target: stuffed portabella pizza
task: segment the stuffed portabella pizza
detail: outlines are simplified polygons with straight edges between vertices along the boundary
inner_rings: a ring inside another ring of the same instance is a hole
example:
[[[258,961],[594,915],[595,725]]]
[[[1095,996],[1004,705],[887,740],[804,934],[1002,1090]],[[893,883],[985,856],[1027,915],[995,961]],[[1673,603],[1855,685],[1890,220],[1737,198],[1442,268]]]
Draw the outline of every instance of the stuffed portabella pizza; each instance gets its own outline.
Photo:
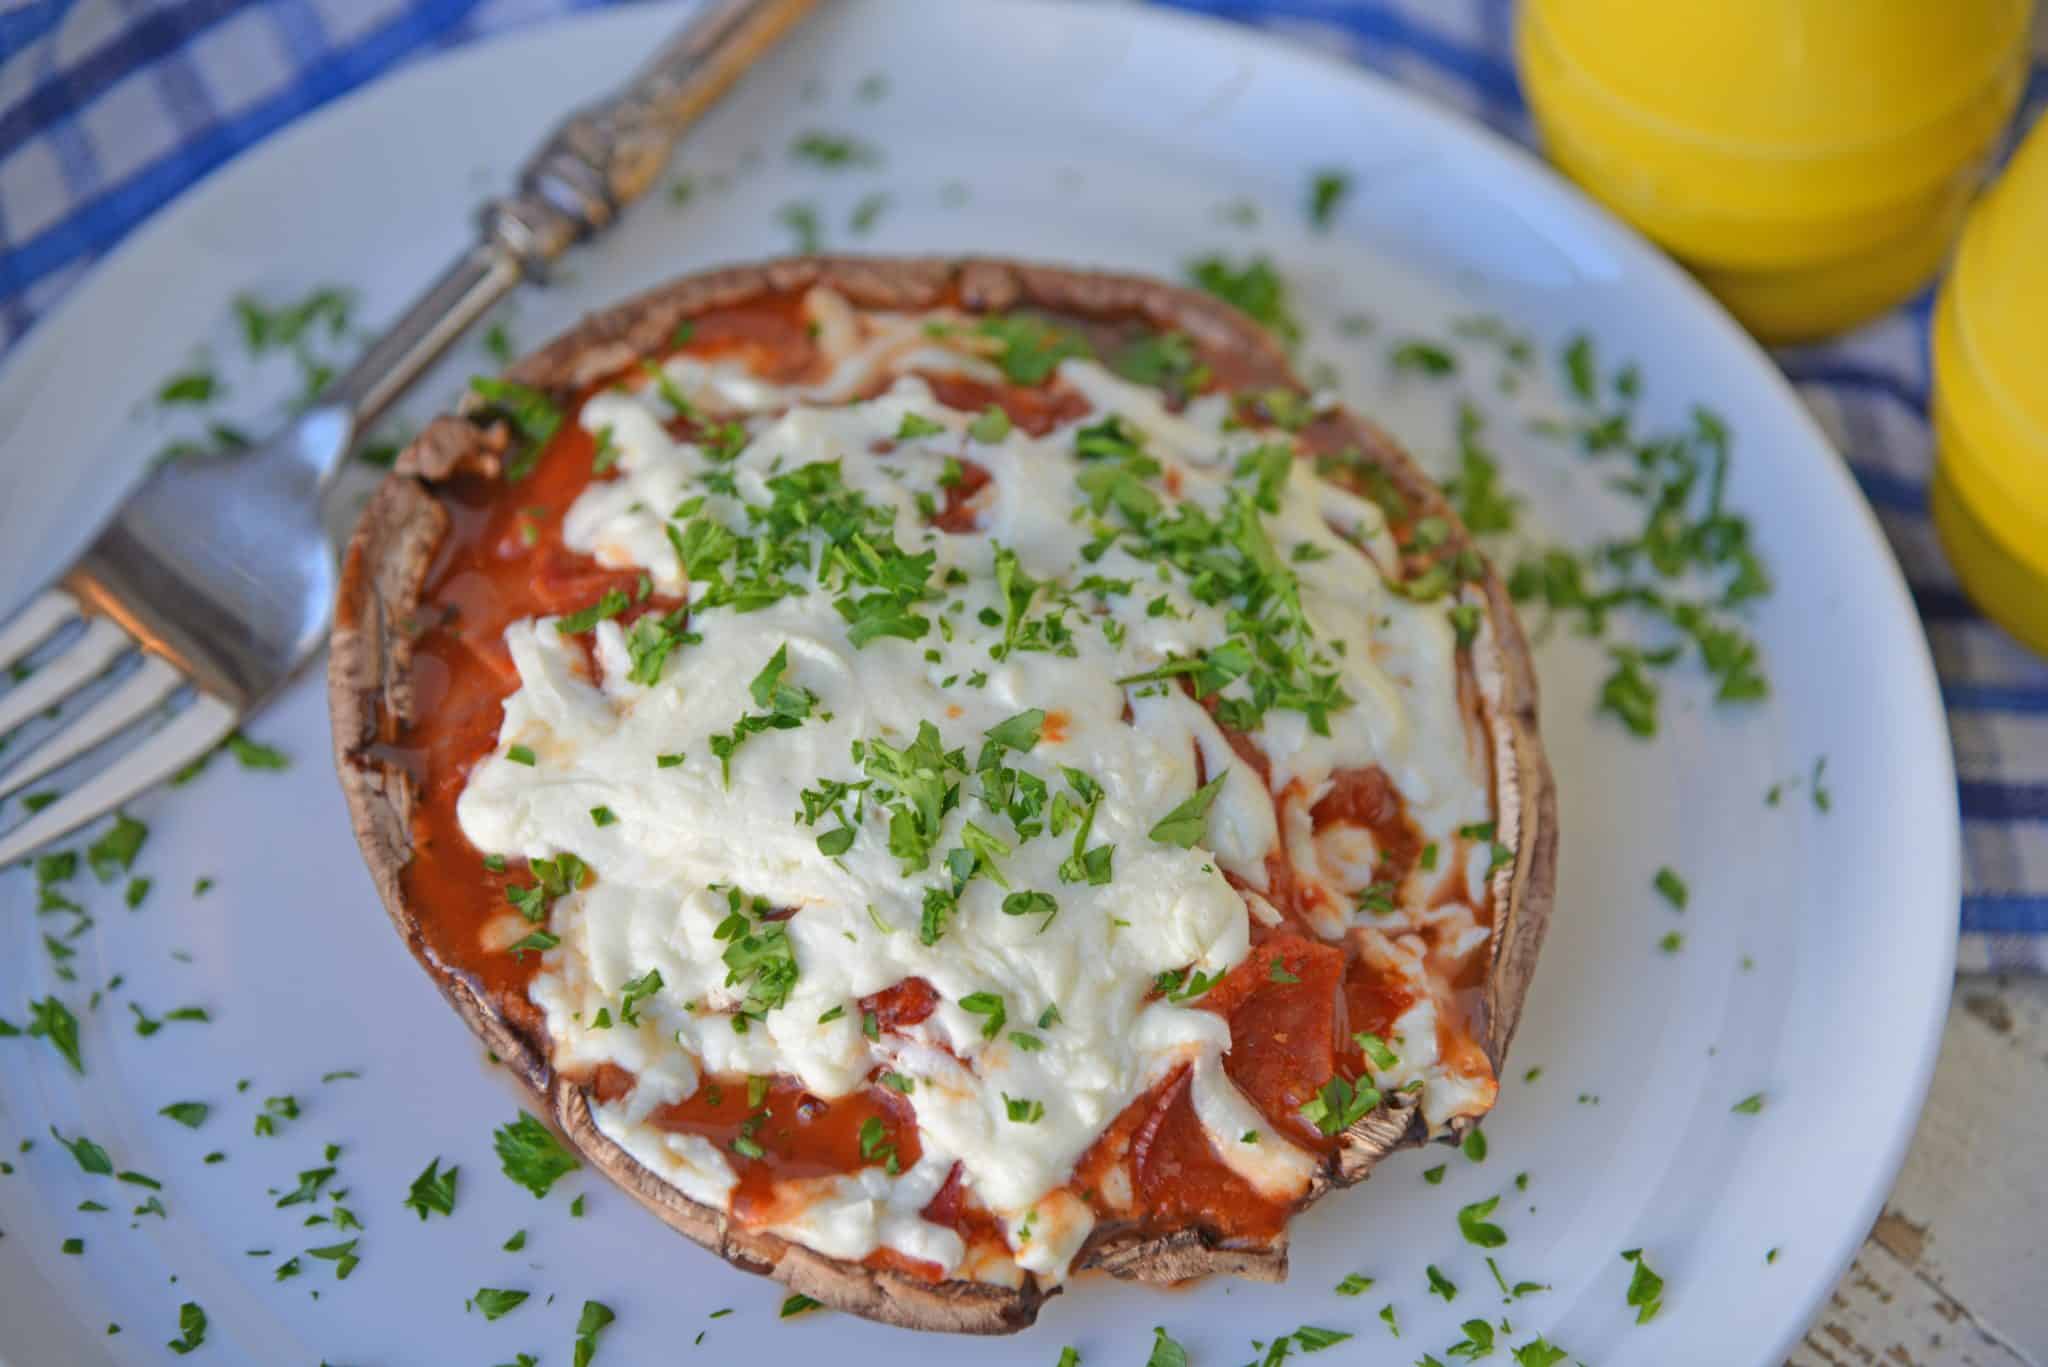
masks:
[[[589,319],[426,428],[373,499],[348,550],[330,673],[337,757],[358,837],[394,924],[447,996],[586,1158],[692,1240],[829,1305],[904,1325],[977,1333],[1019,1329],[1079,1270],[1171,1283],[1217,1271],[1278,1278],[1291,1216],[1396,1148],[1461,1135],[1491,1107],[1552,897],[1556,823],[1527,650],[1504,592],[1441,496],[1379,430],[1303,391],[1274,341],[1222,303],[1150,280],[990,261],[808,259],[695,275]]]

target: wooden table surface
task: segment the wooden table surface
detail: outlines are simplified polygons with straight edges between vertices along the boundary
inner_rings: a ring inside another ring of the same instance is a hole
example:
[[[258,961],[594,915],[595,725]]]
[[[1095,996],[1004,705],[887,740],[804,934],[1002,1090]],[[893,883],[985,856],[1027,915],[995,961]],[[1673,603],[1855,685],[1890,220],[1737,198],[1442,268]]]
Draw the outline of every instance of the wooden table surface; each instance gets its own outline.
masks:
[[[1923,1116],[1900,1179],[1863,1248],[1790,1363],[1799,1367],[2048,1367],[2048,980],[1959,977],[1937,1071]]]

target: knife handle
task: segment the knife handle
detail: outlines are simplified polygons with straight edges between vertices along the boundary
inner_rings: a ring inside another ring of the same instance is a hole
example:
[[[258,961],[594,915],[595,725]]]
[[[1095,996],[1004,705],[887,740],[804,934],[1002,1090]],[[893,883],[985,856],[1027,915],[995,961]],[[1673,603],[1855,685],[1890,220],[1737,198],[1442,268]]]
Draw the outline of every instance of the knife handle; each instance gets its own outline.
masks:
[[[481,221],[486,239],[509,250],[531,277],[574,243],[608,228],[623,208],[654,184],[677,139],[726,89],[815,4],[817,0],[705,0],[697,14],[666,42],[628,83],[604,99],[578,109],[559,125],[523,167],[516,194],[486,204]]]

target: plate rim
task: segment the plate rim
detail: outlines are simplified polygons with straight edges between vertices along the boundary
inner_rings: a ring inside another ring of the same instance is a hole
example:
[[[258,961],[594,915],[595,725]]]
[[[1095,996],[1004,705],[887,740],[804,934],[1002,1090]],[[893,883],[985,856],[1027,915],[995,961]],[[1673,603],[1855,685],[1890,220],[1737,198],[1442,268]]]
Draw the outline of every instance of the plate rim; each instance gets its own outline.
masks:
[[[1915,707],[1939,768],[1926,788],[1948,799],[1929,803],[1942,817],[1924,851],[1940,865],[1931,872],[1946,895],[1945,928],[1928,968],[1934,986],[1913,1057],[1904,1062],[1900,1114],[1877,1157],[1883,1180],[1862,1193],[1853,1221],[1835,1234],[1831,1252],[1802,1296],[1800,1320],[1781,1331],[1768,1361],[1779,1361],[1806,1333],[1817,1311],[1852,1261],[1893,1188],[1921,1121],[1943,1040],[1953,989],[1960,925],[1962,839],[1952,744],[1931,650],[1903,573],[1871,505],[1859,492],[1843,456],[1767,351],[1743,330],[1696,280],[1636,231],[1564,178],[1539,153],[1428,94],[1352,60],[1217,14],[1150,4],[1098,4],[1080,0],[977,0],[1009,25],[1044,18],[1105,25],[1141,43],[1150,24],[1257,55],[1259,63],[1309,68],[1317,78],[1394,109],[1451,153],[1497,169],[1510,196],[1538,195],[1541,205],[1616,259],[1625,273],[1649,278],[1684,302],[1679,328],[1694,335],[1705,332],[1739,369],[1738,378],[1750,393],[1770,395],[1813,451],[1791,455],[1828,468],[1826,500],[1846,504],[1885,581],[1885,616],[1909,624],[1918,650],[1890,665],[1921,699]],[[246,172],[261,150],[286,150],[408,82],[459,79],[465,65],[487,66],[516,44],[540,46],[566,26],[654,29],[686,6],[677,2],[568,13],[493,32],[450,49],[423,54],[287,122],[190,183],[94,263],[0,360],[0,397],[5,397],[74,319],[86,316],[138,261],[176,253],[186,221],[227,178]],[[859,0],[884,24],[906,23],[917,13],[918,0]],[[21,601],[60,572],[55,566],[29,581]]]

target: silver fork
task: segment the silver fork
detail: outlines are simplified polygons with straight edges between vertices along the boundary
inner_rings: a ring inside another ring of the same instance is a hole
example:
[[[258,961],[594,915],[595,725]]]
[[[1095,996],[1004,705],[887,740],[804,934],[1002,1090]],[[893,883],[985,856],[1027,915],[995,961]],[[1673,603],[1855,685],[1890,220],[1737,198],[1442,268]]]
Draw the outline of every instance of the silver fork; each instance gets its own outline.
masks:
[[[0,698],[0,742],[37,715],[58,706],[131,656],[138,662],[91,705],[0,773],[2,799],[143,724],[183,692],[191,700],[112,764],[0,836],[1,867],[118,807],[213,750],[248,716],[265,705],[318,650],[330,628],[337,566],[320,517],[321,498],[355,439],[493,304],[576,242],[605,228],[658,177],[676,138],[809,9],[816,0],[708,0],[623,88],[565,119],[526,163],[515,194],[484,206],[478,239],[291,425],[251,452],[196,456],[167,464],[146,477],[79,561],[0,631],[0,671],[12,667],[82,618],[68,645]]]

